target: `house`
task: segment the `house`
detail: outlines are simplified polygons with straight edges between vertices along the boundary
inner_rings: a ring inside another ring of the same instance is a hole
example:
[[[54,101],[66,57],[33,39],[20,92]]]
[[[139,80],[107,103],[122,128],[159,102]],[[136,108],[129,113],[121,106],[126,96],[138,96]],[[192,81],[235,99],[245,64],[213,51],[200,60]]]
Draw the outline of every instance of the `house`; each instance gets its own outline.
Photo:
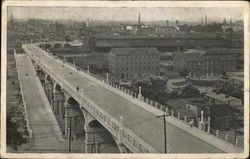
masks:
[[[211,92],[204,95],[204,102],[209,105],[217,105],[226,104],[232,107],[242,107],[242,103],[241,99],[236,98],[222,93],[218,94],[213,92]]]

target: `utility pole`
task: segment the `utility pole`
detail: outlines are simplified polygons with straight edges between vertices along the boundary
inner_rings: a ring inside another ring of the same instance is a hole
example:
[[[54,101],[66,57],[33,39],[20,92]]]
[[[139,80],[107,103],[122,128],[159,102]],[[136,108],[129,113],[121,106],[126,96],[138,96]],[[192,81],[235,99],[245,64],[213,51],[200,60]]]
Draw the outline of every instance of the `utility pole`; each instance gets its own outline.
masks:
[[[69,138],[68,136],[69,144],[69,153],[71,153],[71,115],[69,118]]]
[[[161,118],[163,118],[164,124],[164,152],[167,153],[167,140],[166,127],[166,117],[171,115],[167,113],[159,116],[156,117]]]
[[[97,153],[96,150],[96,146],[95,135],[95,131],[93,134],[93,140],[94,144],[93,149],[93,153]]]

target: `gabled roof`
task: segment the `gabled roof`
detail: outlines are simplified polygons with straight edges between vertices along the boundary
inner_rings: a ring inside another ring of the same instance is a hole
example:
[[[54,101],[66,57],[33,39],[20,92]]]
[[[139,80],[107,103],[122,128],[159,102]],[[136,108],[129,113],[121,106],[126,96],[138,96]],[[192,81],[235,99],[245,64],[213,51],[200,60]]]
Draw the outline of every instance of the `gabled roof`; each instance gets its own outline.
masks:
[[[212,92],[205,94],[205,95],[209,97],[223,102],[227,102],[233,100],[241,100],[239,99],[231,96],[227,97],[226,96],[226,95],[222,93],[218,94]]]
[[[120,55],[126,55],[131,54],[140,55],[151,54],[155,54],[155,55],[159,54],[159,52],[157,48],[153,47],[147,47],[145,48],[112,48],[111,53],[111,54]]]

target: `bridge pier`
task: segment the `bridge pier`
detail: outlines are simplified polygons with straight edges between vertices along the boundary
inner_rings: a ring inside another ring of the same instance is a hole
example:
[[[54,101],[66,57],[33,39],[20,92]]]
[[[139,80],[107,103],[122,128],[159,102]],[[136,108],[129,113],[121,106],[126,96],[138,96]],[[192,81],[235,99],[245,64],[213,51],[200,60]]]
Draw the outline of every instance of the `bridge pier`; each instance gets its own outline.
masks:
[[[52,107],[53,109],[53,81],[52,83],[51,79],[46,78],[45,80],[44,87],[45,92]]]
[[[76,116],[77,116],[74,111],[71,105],[67,104],[65,106],[65,113],[64,117],[66,118],[64,118],[65,124],[65,138],[68,138],[70,129],[71,129],[71,135],[73,139],[76,139]],[[71,125],[70,123],[71,121]]]
[[[130,152],[128,148],[118,139],[115,139],[117,145],[120,152],[121,153],[129,153]],[[115,137],[114,136],[114,138],[115,138]]]
[[[45,76],[44,72],[40,69],[41,70],[36,70],[37,72],[37,74],[43,86],[45,81]]]
[[[115,146],[116,151],[119,152],[115,139],[106,128],[101,125],[86,109],[83,108],[81,109],[85,120],[84,128],[85,132],[85,137],[84,141],[85,147],[85,153],[98,153],[107,152],[107,150],[105,150],[111,148],[109,147],[115,148],[112,146]]]
[[[95,120],[88,125],[84,127],[85,133],[85,141],[84,139],[85,147],[85,153],[100,153],[105,151],[105,149],[110,148],[111,145],[116,145],[115,147],[117,147],[116,141],[115,143],[113,136],[110,133],[110,132],[105,129],[102,125]],[[91,124],[92,123],[94,124]],[[118,149],[117,150],[118,152]]]
[[[64,104],[64,98],[63,93],[59,90],[54,89],[53,92],[53,109],[56,115],[60,114],[58,115],[63,118],[64,114],[63,110]]]
[[[64,90],[65,103],[64,108],[65,112],[64,116],[65,130],[65,138],[68,138],[69,132],[70,128],[71,130],[71,134],[73,139],[76,139],[76,118],[82,116],[82,113],[79,107],[79,103],[65,91]],[[59,113],[62,113],[60,110]]]
[[[86,127],[85,128],[85,141],[84,139],[85,146],[85,153],[99,153],[100,151],[100,146],[103,141],[102,140],[101,138],[100,140],[99,134],[107,130],[103,130],[100,128],[92,128],[88,126]]]

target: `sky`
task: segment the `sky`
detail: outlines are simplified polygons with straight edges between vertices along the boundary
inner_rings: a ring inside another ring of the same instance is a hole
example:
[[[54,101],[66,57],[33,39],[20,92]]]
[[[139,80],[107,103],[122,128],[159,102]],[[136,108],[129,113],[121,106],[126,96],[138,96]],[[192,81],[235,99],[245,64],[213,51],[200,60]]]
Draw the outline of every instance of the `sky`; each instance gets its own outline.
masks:
[[[12,11],[14,19],[24,19],[35,18],[53,20],[68,20],[85,21],[89,18],[90,20],[94,20],[131,21],[136,21],[140,12],[141,17],[141,21],[155,21],[168,20],[173,21],[177,20],[182,21],[198,22],[207,15],[208,21],[216,22],[221,21],[225,18],[228,20],[230,19],[235,20],[243,19],[243,8],[224,8],[220,7],[216,8],[215,7],[211,8],[192,7],[181,7],[177,8],[165,7],[139,7],[141,8],[135,7],[8,7],[8,15],[10,18],[10,11]]]

